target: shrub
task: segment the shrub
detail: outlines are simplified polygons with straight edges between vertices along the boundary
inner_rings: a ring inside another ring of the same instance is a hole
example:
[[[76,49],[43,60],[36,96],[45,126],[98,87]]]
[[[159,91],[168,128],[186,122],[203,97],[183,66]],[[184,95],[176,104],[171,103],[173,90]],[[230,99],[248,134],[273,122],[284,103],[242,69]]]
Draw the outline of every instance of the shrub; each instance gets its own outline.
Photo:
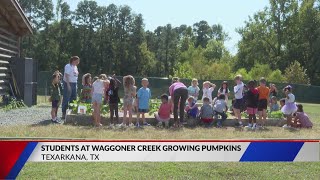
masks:
[[[289,65],[290,66],[285,69],[285,76],[287,80],[288,83],[303,84],[310,84],[310,80],[306,72],[306,68],[305,70],[303,66],[297,61],[295,61]]]
[[[285,77],[279,69],[278,69],[274,71],[269,75],[267,80],[271,82],[273,82],[282,83],[286,81],[286,78]]]
[[[268,66],[270,65],[264,64],[256,64],[250,71],[249,73],[250,77],[256,80],[258,80],[262,77],[263,77],[267,78],[271,73],[272,71],[270,67]]]

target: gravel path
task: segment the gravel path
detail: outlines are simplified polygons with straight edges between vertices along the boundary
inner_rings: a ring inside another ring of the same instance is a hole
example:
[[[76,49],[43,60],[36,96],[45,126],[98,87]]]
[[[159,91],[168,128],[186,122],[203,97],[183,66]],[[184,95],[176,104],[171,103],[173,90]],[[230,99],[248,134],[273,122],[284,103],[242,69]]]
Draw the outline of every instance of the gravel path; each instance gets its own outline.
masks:
[[[30,108],[28,108],[16,109],[8,111],[0,110],[0,126],[19,125],[26,125],[39,124],[47,122],[50,122],[51,116],[50,118],[51,107],[49,106],[34,106]],[[58,117],[61,117],[61,109],[59,109]]]

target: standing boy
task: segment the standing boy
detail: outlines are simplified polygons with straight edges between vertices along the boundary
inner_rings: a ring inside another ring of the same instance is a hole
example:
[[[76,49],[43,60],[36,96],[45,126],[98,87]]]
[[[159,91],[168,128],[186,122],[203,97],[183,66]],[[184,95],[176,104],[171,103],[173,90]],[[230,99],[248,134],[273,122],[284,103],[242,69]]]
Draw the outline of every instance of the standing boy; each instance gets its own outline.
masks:
[[[233,106],[233,110],[236,118],[237,118],[239,127],[240,126],[242,126],[241,115],[241,110],[243,106],[244,101],[243,100],[243,95],[244,83],[242,81],[242,77],[241,75],[237,75],[234,79],[236,84],[236,86],[234,86],[234,92],[235,98]]]
[[[262,122],[262,126],[264,126],[266,121],[267,115],[267,110],[266,112],[269,102],[269,98],[270,90],[266,85],[266,80],[263,76],[260,80],[260,86],[257,88],[259,93],[258,109],[259,121]]]
[[[57,74],[53,74],[52,77],[51,93],[50,100],[52,104],[52,108],[51,112],[52,122],[55,123],[60,123],[60,122],[57,117],[57,114],[59,106],[61,103],[61,92],[62,90],[60,84],[59,75]]]
[[[140,127],[140,114],[142,114],[143,125],[149,125],[145,120],[145,112],[146,114],[149,110],[149,101],[151,97],[151,92],[149,88],[148,87],[149,83],[147,78],[143,78],[142,81],[142,87],[138,90],[137,94],[138,102],[138,107],[137,122],[136,126],[139,127]]]

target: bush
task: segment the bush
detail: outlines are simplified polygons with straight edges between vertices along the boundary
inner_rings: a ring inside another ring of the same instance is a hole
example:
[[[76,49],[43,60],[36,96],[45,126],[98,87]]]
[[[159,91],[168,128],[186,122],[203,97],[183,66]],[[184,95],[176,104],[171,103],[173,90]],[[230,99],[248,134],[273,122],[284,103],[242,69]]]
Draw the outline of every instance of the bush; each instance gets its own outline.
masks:
[[[271,73],[272,71],[270,67],[268,66],[270,65],[264,64],[256,64],[250,71],[249,73],[250,77],[256,80],[258,80],[262,77],[263,77],[267,78]]]
[[[303,66],[297,61],[295,61],[289,65],[290,66],[285,69],[285,76],[287,80],[288,83],[303,84],[310,84],[310,80],[306,72],[306,68],[305,70]]]
[[[4,108],[5,111],[10,111],[8,110],[23,108],[27,107],[23,101],[24,100],[18,100],[15,98],[11,98],[13,97],[9,98],[9,102],[8,103]]]
[[[274,71],[269,75],[267,80],[271,82],[283,83],[286,82],[286,78],[285,77],[279,69],[278,69]]]
[[[245,68],[242,68],[238,70],[235,74],[231,74],[230,80],[231,79],[233,79],[236,75],[240,74],[241,76],[242,74],[243,80],[251,80],[252,78],[250,74],[249,74]]]

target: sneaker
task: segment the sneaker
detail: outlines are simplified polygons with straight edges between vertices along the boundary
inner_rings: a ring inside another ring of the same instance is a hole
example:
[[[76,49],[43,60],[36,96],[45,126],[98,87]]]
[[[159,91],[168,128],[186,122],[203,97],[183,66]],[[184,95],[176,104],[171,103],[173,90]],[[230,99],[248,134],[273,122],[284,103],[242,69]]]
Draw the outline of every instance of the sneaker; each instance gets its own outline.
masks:
[[[151,126],[149,123],[145,122],[142,124],[145,126]]]
[[[117,125],[120,127],[125,127],[127,126],[123,123]]]
[[[130,122],[129,127],[134,127],[134,125],[135,124],[131,123]]]
[[[140,123],[136,123],[135,127],[136,126],[138,128],[140,128]]]
[[[282,127],[285,129],[291,128],[291,126],[286,124]]]

